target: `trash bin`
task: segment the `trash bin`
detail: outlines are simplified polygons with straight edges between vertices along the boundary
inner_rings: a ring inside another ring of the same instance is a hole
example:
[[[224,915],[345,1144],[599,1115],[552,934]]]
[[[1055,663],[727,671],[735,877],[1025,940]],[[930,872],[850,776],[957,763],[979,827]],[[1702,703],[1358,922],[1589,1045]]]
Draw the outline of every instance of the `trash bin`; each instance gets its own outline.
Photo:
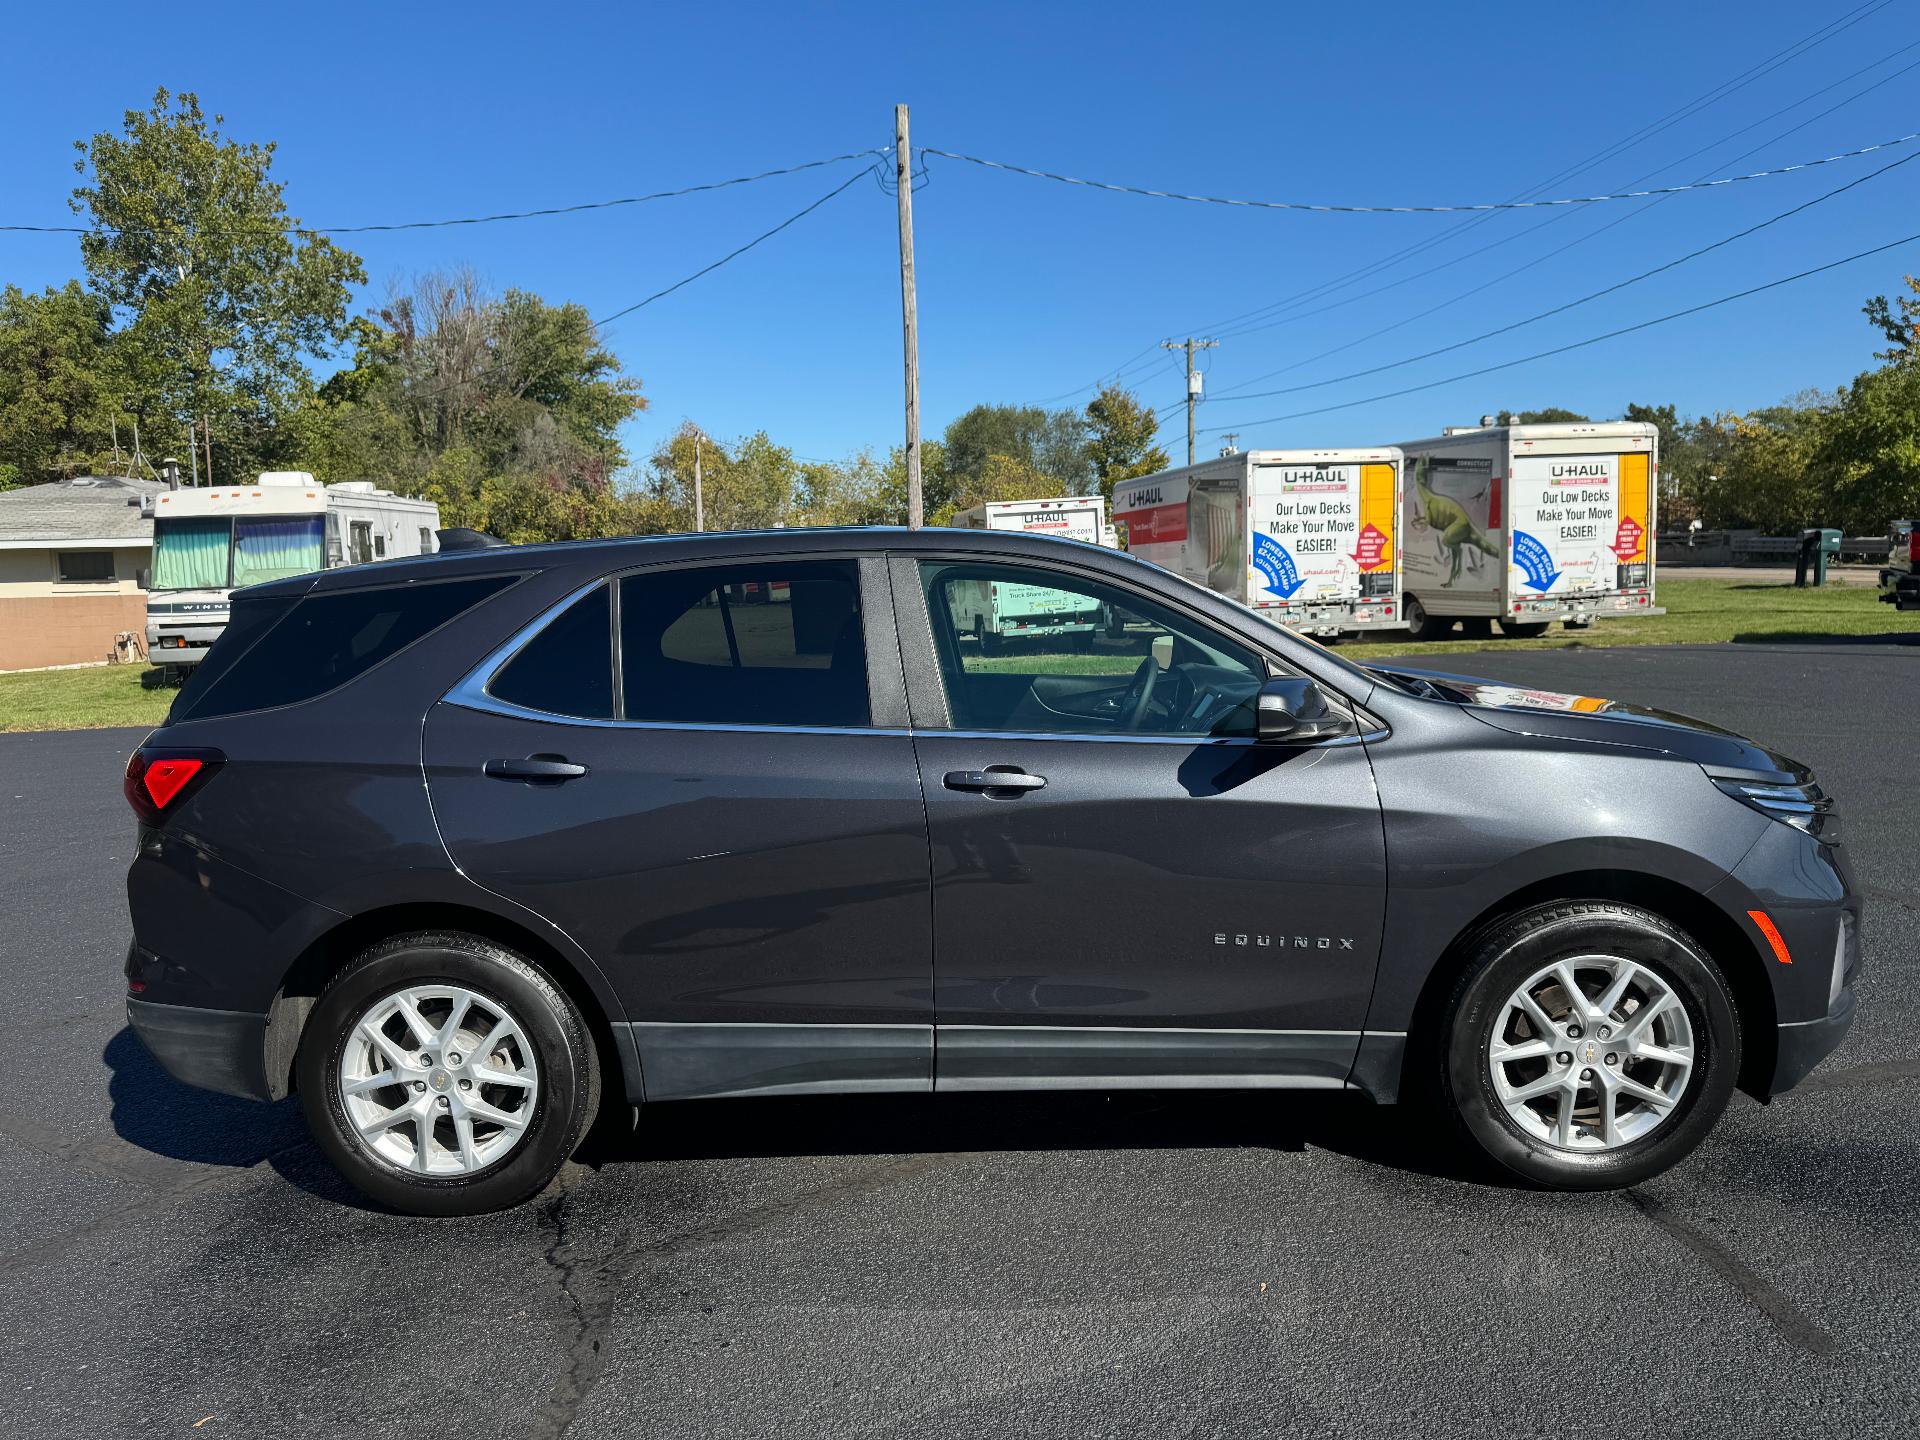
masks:
[[[1796,562],[1796,586],[1804,587],[1808,582],[1809,567],[1813,574],[1812,582],[1816,587],[1825,585],[1829,563],[1839,552],[1843,535],[1842,530],[1830,528],[1812,528],[1802,531]]]

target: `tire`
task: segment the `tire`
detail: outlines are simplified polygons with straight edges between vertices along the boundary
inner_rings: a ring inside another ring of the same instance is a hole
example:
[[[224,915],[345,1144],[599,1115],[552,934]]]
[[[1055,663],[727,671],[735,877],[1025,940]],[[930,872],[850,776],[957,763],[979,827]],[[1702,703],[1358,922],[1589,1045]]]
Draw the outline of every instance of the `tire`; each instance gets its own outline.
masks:
[[[1625,904],[1591,901],[1535,907],[1496,923],[1473,940],[1470,958],[1444,1009],[1438,1038],[1440,1095],[1470,1145],[1509,1174],[1547,1190],[1588,1190],[1629,1186],[1665,1171],[1694,1149],[1717,1121],[1735,1085],[1742,1050],[1739,1017],[1724,978],[1710,957],[1683,931],[1650,912]],[[1565,985],[1553,980],[1532,992],[1553,1025],[1548,1055],[1493,1064],[1496,1041],[1509,1053],[1533,1048],[1536,1028],[1514,1002],[1542,971],[1564,960],[1587,1000],[1578,1038],[1561,1023],[1577,1017],[1555,1012]],[[1592,1010],[1624,966],[1639,976],[1600,1023]],[[1583,1082],[1588,1074],[1610,1086],[1627,1080],[1668,1097],[1656,1106],[1627,1091]],[[1600,1095],[1612,1094],[1613,1141],[1600,1134]],[[1530,1101],[1514,1102],[1513,1093],[1550,1083],[1557,1087]],[[1692,1060],[1687,1067],[1639,1057],[1641,1049]],[[1497,1068],[1510,1092],[1504,1098],[1495,1082]],[[1585,1108],[1566,1109],[1569,1094]]]
[[[1403,613],[1411,639],[1422,642],[1441,639],[1453,629],[1453,621],[1431,615],[1417,597],[1408,594],[1403,601]]]
[[[1000,654],[1004,648],[1004,640],[1002,636],[988,629],[982,616],[976,616],[975,627],[975,637],[984,655],[993,656]]]
[[[340,1173],[371,1200],[403,1213],[436,1216],[469,1215],[513,1207],[544,1190],[579,1145],[598,1109],[600,1081],[597,1051],[577,1008],[543,972],[509,949],[464,933],[426,932],[392,938],[359,955],[330,982],[317,1001],[302,1036],[294,1070],[309,1128],[321,1150]],[[395,1082],[349,1098],[341,1077],[376,1067]],[[404,997],[429,1032],[442,1028],[449,1043],[425,1039],[399,1006]],[[503,1024],[512,1030],[482,1055],[471,1037],[484,1031],[490,1042]],[[460,995],[468,997],[456,1030],[445,1031]],[[481,1110],[520,1121],[494,1125]],[[434,1136],[421,1154],[422,1119]],[[420,1112],[411,1119],[381,1120],[404,1111]],[[363,1140],[361,1125],[376,1127]]]
[[[1502,633],[1509,638],[1524,639],[1535,638],[1546,633],[1550,625],[1548,621],[1532,622],[1514,622],[1503,619],[1498,622]]]

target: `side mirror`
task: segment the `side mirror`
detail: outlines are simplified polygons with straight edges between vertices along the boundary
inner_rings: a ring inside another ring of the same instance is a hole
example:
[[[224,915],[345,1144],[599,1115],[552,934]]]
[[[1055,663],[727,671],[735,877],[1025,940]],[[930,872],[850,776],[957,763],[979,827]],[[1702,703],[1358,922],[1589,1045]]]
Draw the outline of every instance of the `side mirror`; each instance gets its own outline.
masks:
[[[1265,681],[1257,696],[1256,737],[1259,742],[1301,744],[1353,734],[1353,726],[1345,716],[1332,710],[1315,682],[1302,677],[1277,677]]]

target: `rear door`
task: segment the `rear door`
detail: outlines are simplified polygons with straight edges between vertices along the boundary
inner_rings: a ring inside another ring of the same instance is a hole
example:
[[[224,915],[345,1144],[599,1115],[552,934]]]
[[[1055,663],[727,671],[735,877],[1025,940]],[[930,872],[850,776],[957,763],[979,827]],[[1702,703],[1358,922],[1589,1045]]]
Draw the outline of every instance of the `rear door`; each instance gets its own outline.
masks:
[[[931,1082],[930,943],[924,820],[882,562],[807,556],[649,567],[599,582],[552,610],[492,657],[429,714],[423,741],[432,800],[449,852],[473,881],[524,906],[566,932],[604,968],[626,1008],[649,1098],[812,1090],[927,1090]]]
[[[1224,1085],[1341,1086],[1357,1049],[1378,955],[1385,890],[1383,831],[1370,766],[1359,740],[1295,747],[1254,744],[1251,700],[1268,672],[1262,653],[1167,603],[1070,569],[959,557],[892,560],[933,856],[938,1087]],[[1109,607],[1119,623],[1087,650],[1056,638],[1014,642],[989,655],[946,623],[948,589],[984,580],[1046,585]]]

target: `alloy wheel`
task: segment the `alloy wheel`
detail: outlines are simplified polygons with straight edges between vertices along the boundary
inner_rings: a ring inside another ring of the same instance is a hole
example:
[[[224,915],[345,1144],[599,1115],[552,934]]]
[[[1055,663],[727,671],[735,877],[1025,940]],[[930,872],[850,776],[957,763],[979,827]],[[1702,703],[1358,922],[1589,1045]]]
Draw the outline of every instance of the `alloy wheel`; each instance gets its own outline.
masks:
[[[1500,1011],[1486,1050],[1492,1086],[1510,1120],[1529,1136],[1561,1148],[1587,1152],[1613,1150],[1647,1136],[1675,1114],[1694,1073],[1697,1054],[1692,1023],[1675,987],[1651,968],[1625,957],[1591,954],[1556,961],[1540,969],[1513,992]]]
[[[352,1133],[379,1161],[419,1175],[469,1176],[503,1161],[527,1135],[539,1096],[539,1075],[534,1050],[516,1017],[500,1002],[480,992],[452,984],[421,984],[389,993],[367,1008],[349,1032],[339,1071],[339,1093]]]

